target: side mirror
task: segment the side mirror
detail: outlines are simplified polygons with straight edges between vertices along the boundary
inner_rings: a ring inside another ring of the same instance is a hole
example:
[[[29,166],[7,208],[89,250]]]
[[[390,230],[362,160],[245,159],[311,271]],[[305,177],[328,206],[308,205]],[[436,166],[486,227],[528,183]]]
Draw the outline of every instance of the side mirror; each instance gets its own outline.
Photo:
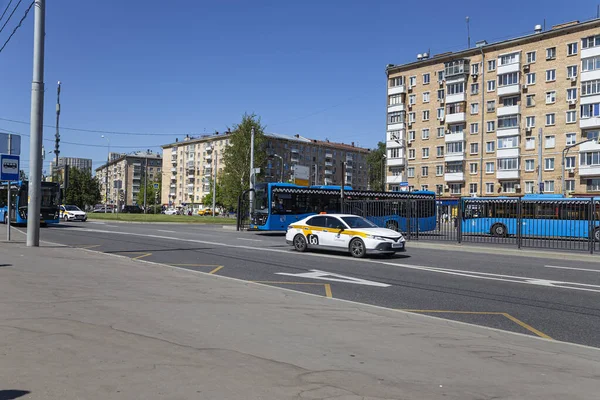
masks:
[[[345,230],[345,227],[343,225],[339,225],[335,228],[341,231]]]

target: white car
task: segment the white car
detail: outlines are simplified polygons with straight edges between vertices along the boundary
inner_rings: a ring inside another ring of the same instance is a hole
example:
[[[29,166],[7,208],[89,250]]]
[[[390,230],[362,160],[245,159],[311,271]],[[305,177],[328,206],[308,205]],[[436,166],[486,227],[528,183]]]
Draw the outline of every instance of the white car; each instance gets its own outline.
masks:
[[[70,221],[81,221],[85,222],[87,219],[87,214],[78,207],[74,205],[60,205],[60,213],[61,217],[65,222]]]
[[[172,209],[169,209],[165,210],[164,214],[167,215],[179,215],[179,211],[176,209],[170,208]]]
[[[312,248],[349,252],[354,257],[361,258],[368,254],[393,254],[397,252],[405,251],[405,240],[401,233],[385,228],[381,228],[364,218],[359,216],[346,214],[322,214],[305,218],[288,226],[286,237],[286,243],[293,245],[296,250],[302,252]]]

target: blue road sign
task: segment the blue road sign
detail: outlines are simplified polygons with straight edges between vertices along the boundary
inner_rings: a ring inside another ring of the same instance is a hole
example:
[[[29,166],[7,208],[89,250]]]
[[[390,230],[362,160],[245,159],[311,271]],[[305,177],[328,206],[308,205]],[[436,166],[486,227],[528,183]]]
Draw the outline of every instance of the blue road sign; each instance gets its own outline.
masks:
[[[20,157],[16,155],[0,154],[0,180],[13,181],[19,180],[19,163]]]
[[[400,186],[402,187],[409,186],[409,182],[400,182]]]
[[[154,186],[154,189],[158,190],[159,188],[159,184],[158,183],[154,183],[153,188]]]

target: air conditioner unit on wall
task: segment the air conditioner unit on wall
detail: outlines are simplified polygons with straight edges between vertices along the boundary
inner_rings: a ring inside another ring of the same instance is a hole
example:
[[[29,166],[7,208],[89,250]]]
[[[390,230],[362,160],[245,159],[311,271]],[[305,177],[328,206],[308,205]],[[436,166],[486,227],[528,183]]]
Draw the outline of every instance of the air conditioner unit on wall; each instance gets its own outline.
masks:
[[[446,184],[444,187],[445,190],[449,190],[450,188],[450,186]]]
[[[520,184],[515,184],[515,186],[514,186],[516,190],[520,190],[521,188]]]
[[[568,104],[570,105],[574,105],[576,104],[576,100],[574,99],[569,99],[571,100],[567,100]]]

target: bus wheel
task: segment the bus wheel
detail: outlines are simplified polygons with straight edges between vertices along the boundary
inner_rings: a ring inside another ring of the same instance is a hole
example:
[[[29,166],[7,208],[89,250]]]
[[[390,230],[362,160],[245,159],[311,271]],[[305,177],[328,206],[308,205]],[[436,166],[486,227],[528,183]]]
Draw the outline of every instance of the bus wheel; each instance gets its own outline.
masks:
[[[393,230],[397,232],[398,230],[398,226],[397,222],[393,221],[387,221],[386,224],[386,228],[389,229]]]
[[[293,242],[295,250],[299,252],[305,252],[307,249],[307,242],[305,238],[302,234],[297,234],[294,238]]]
[[[352,256],[358,258],[363,258],[366,254],[366,249],[364,243],[361,239],[357,238],[354,238],[350,243],[350,251]]]
[[[594,231],[593,238],[594,236],[594,241],[600,243],[600,227],[596,227]]]
[[[494,224],[491,229],[491,232],[492,236],[499,237],[506,237],[507,233],[507,231],[506,227],[502,224],[498,223],[499,224]]]

